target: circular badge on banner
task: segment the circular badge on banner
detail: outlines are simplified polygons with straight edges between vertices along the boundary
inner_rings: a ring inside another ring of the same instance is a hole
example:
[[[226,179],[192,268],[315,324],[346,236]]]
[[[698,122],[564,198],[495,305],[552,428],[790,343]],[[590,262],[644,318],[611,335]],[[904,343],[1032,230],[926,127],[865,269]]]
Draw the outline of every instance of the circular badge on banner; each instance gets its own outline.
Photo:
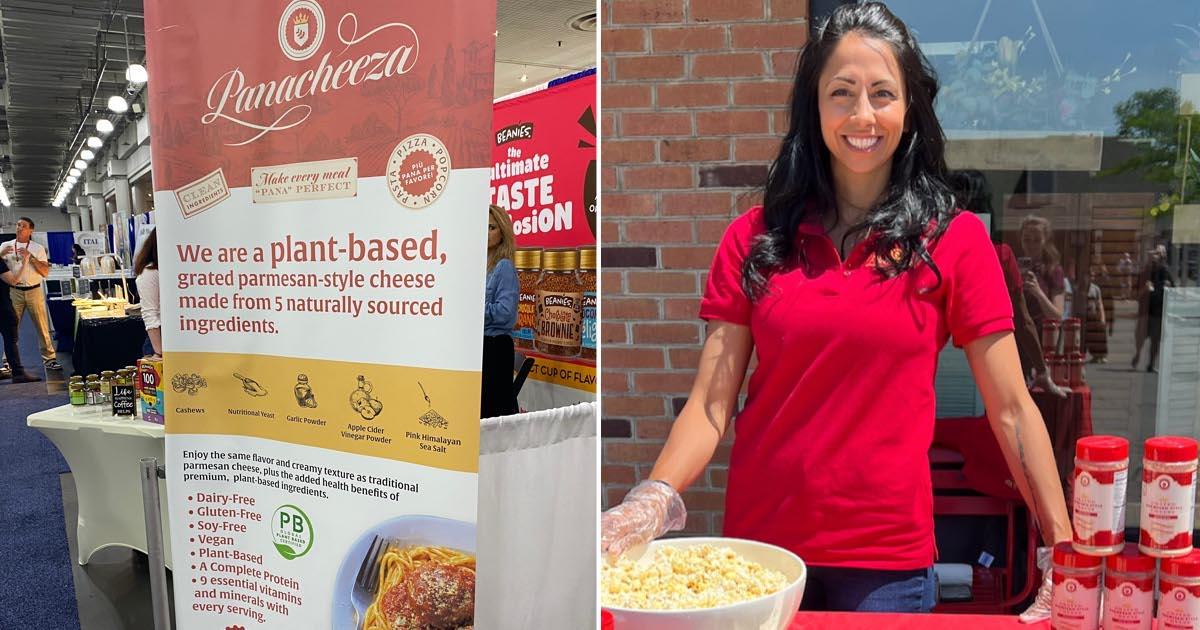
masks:
[[[314,55],[320,46],[325,32],[323,11],[315,0],[295,0],[287,6],[281,17],[278,28],[279,43],[282,51],[288,58],[297,61],[305,60]]]
[[[415,210],[424,208],[435,202],[445,190],[451,168],[451,159],[446,146],[437,138],[429,134],[414,134],[401,141],[394,149],[387,164],[387,186],[394,199],[403,206]]]
[[[289,560],[303,556],[312,548],[314,535],[312,522],[301,509],[293,505],[283,505],[274,512],[270,526],[274,545],[282,557]]]

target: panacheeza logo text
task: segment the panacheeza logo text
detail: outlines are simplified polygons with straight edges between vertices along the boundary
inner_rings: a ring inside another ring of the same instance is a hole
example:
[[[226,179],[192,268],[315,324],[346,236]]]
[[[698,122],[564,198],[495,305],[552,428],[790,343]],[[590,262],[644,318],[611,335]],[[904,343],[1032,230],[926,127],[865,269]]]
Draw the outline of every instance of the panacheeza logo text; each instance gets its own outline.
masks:
[[[360,36],[357,15],[348,12],[338,21],[337,37],[345,47],[337,53],[339,57],[355,46],[382,31],[393,29],[390,33],[400,33],[400,42],[389,50],[370,52],[342,61],[335,66],[329,62],[333,52],[326,52],[314,68],[261,83],[250,84],[239,66],[221,75],[210,88],[206,103],[208,110],[201,118],[202,124],[207,125],[223,120],[257,132],[243,141],[225,143],[229,146],[242,146],[256,141],[268,133],[290,129],[304,123],[311,114],[312,106],[305,104],[293,105],[269,123],[262,124],[249,119],[249,114],[320,94],[408,73],[415,67],[420,51],[420,39],[413,27],[401,22],[392,22],[380,25]],[[324,17],[310,17],[303,28],[295,22],[301,16],[321,16],[320,7],[312,0],[296,0],[285,11],[280,23],[280,44],[289,58],[298,59],[289,54],[289,46],[300,44],[300,51],[306,53],[302,60],[316,53],[324,33]],[[285,44],[285,26],[290,40]]]

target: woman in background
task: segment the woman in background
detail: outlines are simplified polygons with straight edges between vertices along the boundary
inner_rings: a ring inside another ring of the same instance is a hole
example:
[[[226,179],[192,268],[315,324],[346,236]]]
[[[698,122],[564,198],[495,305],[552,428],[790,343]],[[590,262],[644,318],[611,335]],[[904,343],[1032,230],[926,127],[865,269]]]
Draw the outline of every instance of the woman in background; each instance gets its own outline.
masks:
[[[514,263],[515,242],[511,221],[506,210],[496,205],[489,206],[487,271],[486,282],[481,404],[481,419],[513,414],[518,411],[513,389],[514,347],[511,332],[516,322],[519,285]]]
[[[1059,253],[1053,243],[1050,221],[1040,216],[1029,215],[1022,221],[1020,231],[1020,242],[1024,257],[1021,262],[1028,308],[1039,332],[1046,320],[1060,321],[1068,311],[1065,306],[1067,284]]]
[[[137,254],[134,266],[136,277],[136,284],[141,301],[141,311],[148,338],[147,346],[143,350],[144,354],[149,355],[162,356],[160,312],[160,297],[156,229],[149,234]]]
[[[992,229],[994,243],[1014,313],[1014,335],[1024,376],[1028,381],[1030,373],[1034,375],[1029,387],[1039,387],[1064,399],[1068,393],[1054,383],[1050,372],[1046,365],[1041,342],[1040,332],[1029,311],[1025,296],[1024,283],[1015,254],[1009,246],[999,240],[997,231]],[[960,209],[991,217],[994,225],[995,217],[991,202],[991,193],[983,172],[972,169],[963,169],[949,172],[948,182],[954,190]]]

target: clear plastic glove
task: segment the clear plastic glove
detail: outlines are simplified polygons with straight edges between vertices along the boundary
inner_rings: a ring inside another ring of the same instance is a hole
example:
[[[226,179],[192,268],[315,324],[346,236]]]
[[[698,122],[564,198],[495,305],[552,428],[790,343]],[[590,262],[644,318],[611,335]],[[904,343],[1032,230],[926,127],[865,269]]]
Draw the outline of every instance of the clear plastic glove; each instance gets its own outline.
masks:
[[[1048,370],[1037,373],[1033,382],[1033,386],[1038,387],[1060,398],[1066,398],[1068,395],[1068,391],[1054,383]]]
[[[1034,623],[1051,618],[1053,588],[1052,577],[1052,549],[1048,547],[1038,547],[1037,552],[1037,565],[1044,575],[1035,600],[1028,609],[1019,616],[1019,621],[1024,624]]]
[[[680,496],[668,483],[647,480],[638,484],[626,495],[621,504],[603,513],[601,519],[601,552],[613,556],[618,556],[633,547],[647,543],[670,531],[682,529],[686,521],[686,509]]]

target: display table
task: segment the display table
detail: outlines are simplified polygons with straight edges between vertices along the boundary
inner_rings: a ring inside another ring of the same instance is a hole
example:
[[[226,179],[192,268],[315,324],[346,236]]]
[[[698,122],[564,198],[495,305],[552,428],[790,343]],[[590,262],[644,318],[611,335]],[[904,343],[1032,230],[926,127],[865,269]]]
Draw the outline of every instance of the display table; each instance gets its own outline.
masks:
[[[490,620],[486,627],[501,630],[543,628],[592,628],[596,618],[598,472],[595,462],[599,421],[595,402],[485,420],[481,422],[477,536],[478,586],[476,597],[476,619]]]
[[[841,630],[877,630],[883,628],[890,630],[959,630],[966,628],[973,630],[1050,630],[1049,620],[1031,624],[1021,624],[1016,616],[908,614],[799,612],[787,630],[826,630],[834,628]]]
[[[98,374],[103,370],[116,370],[135,364],[137,360],[145,356],[142,351],[146,335],[143,321],[140,315],[114,318],[80,319],[76,326],[72,359],[76,375]]]
[[[477,555],[479,560],[477,612],[480,618],[509,620],[501,628],[582,628],[593,622],[596,612],[596,517],[598,483],[595,459],[598,423],[595,402],[545,411],[483,420],[481,426]],[[78,562],[85,565],[95,551],[113,545],[146,551],[144,514],[140,482],[140,460],[149,456],[164,462],[164,427],[64,405],[28,416],[27,425],[43,432],[63,454],[73,473],[79,499]],[[160,482],[163,533],[168,532],[165,480]],[[171,566],[170,535],[163,536],[167,567]]]
[[[94,552],[109,546],[120,546],[146,552],[145,518],[141,489],[140,459],[149,457],[164,460],[164,434],[162,426],[137,419],[118,419],[95,408],[76,408],[65,405],[28,416],[27,424],[43,433],[54,443],[68,463],[73,474],[78,499],[77,544],[79,565],[87,564]],[[162,509],[162,531],[169,531],[167,510]],[[164,548],[167,567],[172,567],[171,551],[168,543]],[[160,480],[160,493],[165,497],[166,487],[165,480]]]
[[[48,311],[55,334],[56,350],[61,353],[74,353],[74,332],[76,316],[76,310],[72,303],[73,297],[57,297],[55,298],[48,298],[47,303]]]

